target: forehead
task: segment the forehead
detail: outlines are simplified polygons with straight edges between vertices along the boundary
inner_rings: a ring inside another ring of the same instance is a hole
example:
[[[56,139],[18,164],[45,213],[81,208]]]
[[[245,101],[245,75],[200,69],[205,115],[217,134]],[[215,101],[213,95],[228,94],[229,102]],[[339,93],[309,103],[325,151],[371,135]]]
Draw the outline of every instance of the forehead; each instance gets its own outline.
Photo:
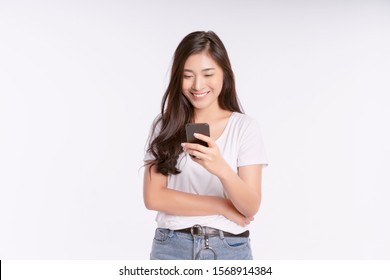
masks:
[[[208,52],[200,52],[202,53],[198,53],[190,55],[187,59],[184,66],[185,69],[189,69],[194,70],[208,68],[219,68],[218,64],[215,61],[210,55]]]

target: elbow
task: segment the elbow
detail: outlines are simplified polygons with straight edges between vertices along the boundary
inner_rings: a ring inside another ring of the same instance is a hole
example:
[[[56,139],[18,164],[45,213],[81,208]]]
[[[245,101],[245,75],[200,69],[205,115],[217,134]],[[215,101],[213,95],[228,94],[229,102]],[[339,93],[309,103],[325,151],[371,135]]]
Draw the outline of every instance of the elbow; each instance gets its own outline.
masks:
[[[155,200],[151,192],[148,192],[144,190],[143,197],[145,207],[149,210],[155,210],[156,206],[155,204]]]
[[[163,199],[162,199],[167,183],[167,177],[159,173],[155,170],[155,166],[151,166],[150,168],[145,168],[144,180],[143,187],[143,198],[145,207],[149,210],[159,211],[163,204]]]
[[[244,216],[249,217],[254,217],[257,213],[259,208],[257,207],[258,208],[247,209],[244,213],[243,212]]]
[[[260,208],[260,206],[261,198],[259,197],[253,204],[252,206],[247,208],[244,212],[246,212],[243,214],[247,217],[254,217],[258,212]]]
[[[146,209],[150,210],[154,210],[153,207],[152,203],[148,201],[144,200],[144,204],[146,208]]]
[[[162,202],[161,195],[162,197],[162,192],[158,191],[156,192],[145,192],[144,195],[144,203],[145,207],[149,210],[156,211],[161,211],[164,206]]]
[[[155,200],[149,196],[145,196],[144,194],[144,203],[145,207],[149,210],[157,210],[156,200]]]

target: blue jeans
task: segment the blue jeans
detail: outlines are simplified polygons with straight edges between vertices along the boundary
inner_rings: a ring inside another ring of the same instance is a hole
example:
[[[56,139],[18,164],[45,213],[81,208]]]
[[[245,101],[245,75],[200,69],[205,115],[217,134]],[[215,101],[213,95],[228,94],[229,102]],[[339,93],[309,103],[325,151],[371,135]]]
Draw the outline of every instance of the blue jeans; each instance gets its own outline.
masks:
[[[194,236],[188,233],[178,232],[169,229],[157,228],[155,232],[150,258],[152,260],[192,260],[196,259],[203,260],[211,260],[215,259],[222,260],[253,260],[250,244],[250,237],[225,237],[221,230],[219,236],[210,236],[208,245],[210,249],[206,249],[205,240],[204,236]]]

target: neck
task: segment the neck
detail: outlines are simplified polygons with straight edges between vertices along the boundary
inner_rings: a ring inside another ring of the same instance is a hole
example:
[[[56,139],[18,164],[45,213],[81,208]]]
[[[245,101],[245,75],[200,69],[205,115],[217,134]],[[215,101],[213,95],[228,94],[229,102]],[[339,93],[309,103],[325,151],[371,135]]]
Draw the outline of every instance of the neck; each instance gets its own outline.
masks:
[[[218,109],[209,110],[211,109],[195,110],[194,113],[194,122],[199,123],[208,123],[213,122],[213,121],[218,119],[223,118],[231,114],[231,112],[229,111],[224,110],[220,108],[216,108]]]

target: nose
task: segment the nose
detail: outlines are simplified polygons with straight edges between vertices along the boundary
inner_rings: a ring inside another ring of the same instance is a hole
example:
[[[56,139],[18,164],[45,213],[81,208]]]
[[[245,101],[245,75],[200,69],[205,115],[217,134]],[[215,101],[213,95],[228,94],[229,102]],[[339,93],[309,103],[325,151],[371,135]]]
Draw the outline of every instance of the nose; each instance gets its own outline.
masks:
[[[196,77],[193,81],[191,88],[192,90],[200,92],[198,91],[200,91],[204,88],[203,83],[203,79],[202,79],[198,77]]]

